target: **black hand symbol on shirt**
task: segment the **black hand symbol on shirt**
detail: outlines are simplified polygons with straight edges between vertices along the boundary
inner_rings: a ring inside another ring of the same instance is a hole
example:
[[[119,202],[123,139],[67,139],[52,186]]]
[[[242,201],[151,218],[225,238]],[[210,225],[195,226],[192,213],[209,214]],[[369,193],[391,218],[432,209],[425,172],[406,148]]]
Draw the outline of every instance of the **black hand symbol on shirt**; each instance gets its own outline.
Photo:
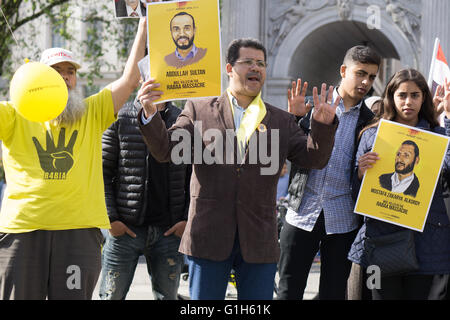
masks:
[[[36,137],[32,137],[34,143],[38,154],[41,167],[44,171],[48,173],[55,172],[62,172],[67,173],[72,167],[74,162],[73,157],[73,147],[75,143],[77,136],[78,132],[76,129],[73,133],[67,146],[64,146],[65,140],[65,128],[61,128],[59,135],[58,141],[58,145],[56,146],[51,136],[49,131],[46,132],[46,144],[47,150],[44,150],[39,142]]]

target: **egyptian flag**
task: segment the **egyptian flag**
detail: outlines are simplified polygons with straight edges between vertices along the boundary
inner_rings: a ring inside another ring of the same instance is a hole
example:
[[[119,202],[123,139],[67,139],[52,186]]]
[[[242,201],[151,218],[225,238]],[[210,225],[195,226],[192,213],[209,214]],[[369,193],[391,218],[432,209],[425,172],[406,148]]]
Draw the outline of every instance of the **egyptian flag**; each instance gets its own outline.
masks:
[[[444,54],[438,38],[436,38],[430,70],[428,82],[429,87],[431,91],[433,98],[436,91],[438,85],[444,85],[445,78],[450,81],[450,69],[447,61]]]

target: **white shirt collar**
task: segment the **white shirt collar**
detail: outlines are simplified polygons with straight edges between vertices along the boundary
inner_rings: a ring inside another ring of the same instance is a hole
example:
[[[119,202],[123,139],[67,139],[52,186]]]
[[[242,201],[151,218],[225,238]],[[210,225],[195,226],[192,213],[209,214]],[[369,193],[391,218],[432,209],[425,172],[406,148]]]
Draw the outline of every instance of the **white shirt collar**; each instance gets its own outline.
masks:
[[[136,10],[133,10],[129,5],[126,5],[127,12],[127,16],[131,16],[129,15],[134,11],[140,16],[138,17],[142,17],[144,15],[142,15],[140,2],[139,2],[136,8]]]
[[[410,186],[410,185],[414,179],[415,175],[413,174],[404,179],[400,181],[397,172],[396,172],[391,176],[392,188],[391,192],[402,193]]]

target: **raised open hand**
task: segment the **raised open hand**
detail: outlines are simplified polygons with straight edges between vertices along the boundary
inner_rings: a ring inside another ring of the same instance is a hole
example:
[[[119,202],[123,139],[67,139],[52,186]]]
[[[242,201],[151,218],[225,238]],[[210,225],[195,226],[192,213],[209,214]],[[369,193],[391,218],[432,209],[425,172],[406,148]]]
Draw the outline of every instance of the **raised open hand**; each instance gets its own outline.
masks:
[[[439,85],[436,90],[433,100],[433,104],[435,108],[438,117],[444,110],[443,107],[443,103],[444,87],[440,85]]]
[[[46,144],[47,150],[44,149],[36,137],[31,137],[34,143],[37,151],[41,167],[47,175],[45,177],[52,179],[64,179],[66,174],[72,167],[74,163],[73,154],[73,148],[77,137],[78,131],[76,130],[73,132],[67,146],[65,146],[65,128],[61,128],[58,139],[58,144],[56,145],[48,130],[46,133]],[[51,176],[48,174],[53,173]]]
[[[313,95],[314,107],[315,109],[313,114],[313,118],[317,121],[326,124],[331,124],[333,121],[336,113],[336,109],[340,102],[340,96],[337,97],[333,104],[332,102],[333,90],[333,86],[329,86],[328,94],[327,98],[326,96],[327,91],[325,82],[323,83],[321,89],[320,97],[319,98],[317,86],[313,88]]]
[[[297,116],[303,117],[305,115],[310,111],[312,106],[309,102],[305,105],[305,99],[308,83],[305,81],[302,88],[301,84],[302,80],[298,78],[297,82],[293,81],[292,84],[292,88],[288,89],[288,112]]]
[[[445,79],[444,85],[439,85],[436,91],[435,95],[433,99],[433,103],[436,109],[437,115],[439,115],[443,112],[445,112],[448,119],[449,118],[450,120],[450,81],[447,80],[449,79]]]

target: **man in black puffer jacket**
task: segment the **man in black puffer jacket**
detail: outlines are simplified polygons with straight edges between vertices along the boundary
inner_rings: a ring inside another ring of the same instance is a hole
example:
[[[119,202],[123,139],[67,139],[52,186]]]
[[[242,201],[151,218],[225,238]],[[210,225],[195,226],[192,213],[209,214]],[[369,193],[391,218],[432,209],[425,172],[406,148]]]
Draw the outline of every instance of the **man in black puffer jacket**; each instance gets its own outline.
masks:
[[[118,114],[118,120],[103,134],[103,168],[106,204],[111,224],[111,228],[107,234],[102,256],[102,274],[99,294],[101,299],[124,299],[132,282],[138,260],[141,255],[145,256],[151,277],[154,299],[176,300],[181,270],[185,259],[177,250],[186,224],[189,201],[189,182],[192,169],[190,165],[166,163],[159,163],[149,153],[139,130],[137,114],[141,108],[140,102],[133,103],[127,103]],[[181,111],[170,103],[160,104],[159,111],[168,129],[172,126]]]

